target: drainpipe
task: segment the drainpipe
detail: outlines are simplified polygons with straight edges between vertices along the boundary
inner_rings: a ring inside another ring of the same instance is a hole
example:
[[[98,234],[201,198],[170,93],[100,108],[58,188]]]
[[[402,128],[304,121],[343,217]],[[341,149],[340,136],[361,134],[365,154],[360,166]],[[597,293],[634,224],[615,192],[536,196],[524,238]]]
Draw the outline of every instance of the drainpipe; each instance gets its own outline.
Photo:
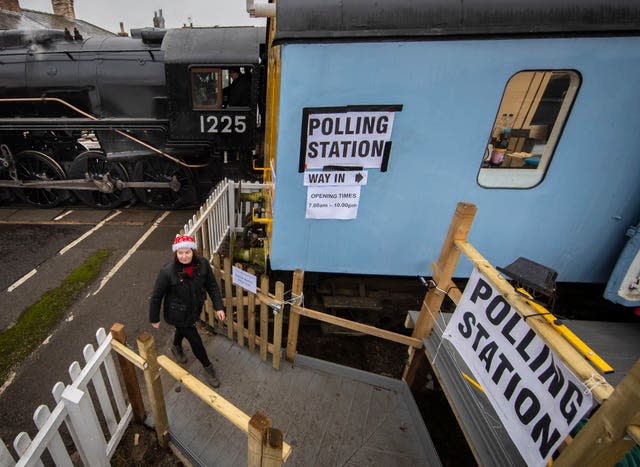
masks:
[[[251,17],[276,17],[276,3],[264,3],[254,4],[254,0],[246,0],[246,9]]]

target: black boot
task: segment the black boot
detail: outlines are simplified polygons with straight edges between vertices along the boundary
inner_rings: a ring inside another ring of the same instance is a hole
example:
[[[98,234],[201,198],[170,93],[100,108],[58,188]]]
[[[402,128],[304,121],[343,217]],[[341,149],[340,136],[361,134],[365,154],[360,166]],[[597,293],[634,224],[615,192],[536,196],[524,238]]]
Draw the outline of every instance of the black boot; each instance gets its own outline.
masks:
[[[205,377],[206,381],[210,384],[210,386],[214,388],[218,388],[220,385],[220,383],[216,376],[215,370],[211,364],[208,364],[210,365],[204,367],[205,373]]]
[[[187,363],[187,359],[184,353],[181,345],[173,345],[171,349],[172,352],[178,362],[182,364]]]

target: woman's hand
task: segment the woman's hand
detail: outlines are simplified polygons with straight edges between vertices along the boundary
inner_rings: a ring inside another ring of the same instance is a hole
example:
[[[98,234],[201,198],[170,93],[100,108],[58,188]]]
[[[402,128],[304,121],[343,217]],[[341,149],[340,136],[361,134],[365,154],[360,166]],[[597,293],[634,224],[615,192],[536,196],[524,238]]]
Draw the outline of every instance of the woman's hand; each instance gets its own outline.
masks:
[[[156,329],[159,329],[160,327],[160,322],[155,322],[157,323],[151,323],[152,327]]]
[[[224,321],[225,319],[225,311],[223,310],[216,310],[215,313],[216,318],[220,321]]]

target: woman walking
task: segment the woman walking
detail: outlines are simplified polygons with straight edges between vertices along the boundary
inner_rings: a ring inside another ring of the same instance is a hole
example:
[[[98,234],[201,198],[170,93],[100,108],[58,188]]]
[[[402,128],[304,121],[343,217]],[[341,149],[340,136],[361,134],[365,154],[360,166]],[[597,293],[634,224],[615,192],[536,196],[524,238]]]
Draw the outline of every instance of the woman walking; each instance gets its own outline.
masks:
[[[183,338],[187,339],[195,356],[201,363],[205,370],[205,377],[210,385],[215,388],[220,386],[214,369],[208,357],[200,336],[195,326],[205,300],[205,291],[209,294],[214,306],[216,319],[223,321],[225,317],[221,295],[210,266],[207,260],[197,254],[197,247],[194,237],[187,235],[177,235],[171,247],[175,257],[161,269],[156,280],[150,301],[149,315],[152,326],[157,330],[160,326],[160,308],[163,303],[163,313],[165,321],[175,327],[175,333],[171,350],[179,363],[186,363],[187,360],[182,347]]]

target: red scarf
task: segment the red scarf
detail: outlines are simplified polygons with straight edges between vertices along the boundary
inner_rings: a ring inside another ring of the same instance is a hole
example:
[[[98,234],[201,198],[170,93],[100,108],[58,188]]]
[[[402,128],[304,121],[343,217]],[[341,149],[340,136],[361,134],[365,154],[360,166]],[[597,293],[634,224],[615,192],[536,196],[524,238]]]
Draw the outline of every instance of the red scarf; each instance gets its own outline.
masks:
[[[194,270],[194,265],[192,264],[190,265],[186,265],[183,267],[183,271],[186,275],[187,277],[192,278],[193,278]]]

